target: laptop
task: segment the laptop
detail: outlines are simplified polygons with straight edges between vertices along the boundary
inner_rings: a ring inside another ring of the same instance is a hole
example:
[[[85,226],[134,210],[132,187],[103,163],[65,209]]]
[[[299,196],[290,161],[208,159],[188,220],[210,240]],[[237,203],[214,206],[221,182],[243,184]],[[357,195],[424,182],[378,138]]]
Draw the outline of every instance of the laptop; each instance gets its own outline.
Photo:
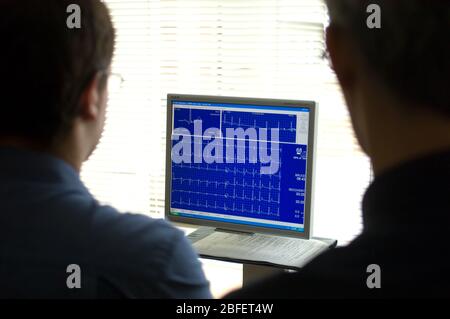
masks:
[[[299,101],[247,98],[169,94],[167,100],[167,135],[166,196],[165,217],[172,222],[200,226],[198,230],[188,236],[201,257],[246,263],[265,264],[290,269],[299,269],[314,258],[336,244],[335,240],[311,238],[313,191],[314,157],[316,142],[316,103],[312,101]]]

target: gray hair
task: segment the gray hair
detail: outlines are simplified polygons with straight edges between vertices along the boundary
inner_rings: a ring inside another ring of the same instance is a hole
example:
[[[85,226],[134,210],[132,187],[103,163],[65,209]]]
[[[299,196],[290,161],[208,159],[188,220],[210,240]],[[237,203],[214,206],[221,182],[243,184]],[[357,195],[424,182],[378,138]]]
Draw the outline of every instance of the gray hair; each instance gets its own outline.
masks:
[[[401,97],[415,103],[427,106],[450,116],[450,2],[445,0],[325,0],[328,6],[331,24],[344,29],[353,39],[374,73],[389,87]],[[367,20],[370,14],[366,8],[371,4],[378,4],[381,9],[381,29],[368,29]]]

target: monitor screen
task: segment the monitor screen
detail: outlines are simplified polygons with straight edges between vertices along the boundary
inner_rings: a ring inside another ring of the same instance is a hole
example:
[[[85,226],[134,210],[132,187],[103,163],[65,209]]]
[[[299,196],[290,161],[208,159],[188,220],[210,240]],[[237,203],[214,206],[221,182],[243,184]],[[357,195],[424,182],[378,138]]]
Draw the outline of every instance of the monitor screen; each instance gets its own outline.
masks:
[[[301,233],[305,231],[305,201],[308,195],[307,190],[308,155],[310,139],[311,109],[307,105],[303,106],[260,105],[236,102],[218,102],[187,100],[172,100],[169,109],[171,113],[170,156],[169,215],[197,220],[258,227],[268,229],[285,230]]]

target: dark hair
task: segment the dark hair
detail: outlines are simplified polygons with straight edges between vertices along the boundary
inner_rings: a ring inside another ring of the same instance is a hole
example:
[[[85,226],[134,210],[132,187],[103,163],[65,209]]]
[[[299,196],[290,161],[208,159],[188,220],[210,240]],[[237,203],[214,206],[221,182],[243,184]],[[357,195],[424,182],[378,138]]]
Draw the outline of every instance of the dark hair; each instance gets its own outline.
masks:
[[[356,44],[360,49],[373,73],[399,96],[404,99],[428,106],[442,114],[450,115],[450,5],[449,0],[326,0],[329,10],[332,23],[345,29],[354,39]],[[378,4],[381,9],[381,29],[368,29],[367,24],[367,18],[371,15],[367,11],[368,4]]]
[[[43,1],[27,0],[0,0],[0,40],[2,45],[0,49],[0,137],[24,137],[49,142],[68,131],[78,113],[79,101],[82,91],[98,72],[109,67],[113,57],[115,33],[108,10],[100,0],[47,0]],[[66,12],[70,4],[77,4],[81,10],[81,28],[68,28],[67,21],[72,12]]]

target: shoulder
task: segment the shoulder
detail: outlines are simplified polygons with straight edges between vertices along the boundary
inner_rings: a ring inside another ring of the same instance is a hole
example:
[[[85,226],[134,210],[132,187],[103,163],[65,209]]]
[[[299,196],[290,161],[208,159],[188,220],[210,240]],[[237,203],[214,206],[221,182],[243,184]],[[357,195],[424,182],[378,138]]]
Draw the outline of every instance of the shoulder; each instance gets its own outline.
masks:
[[[244,288],[229,295],[228,298],[332,298],[357,297],[362,292],[367,292],[366,280],[367,276],[366,270],[368,265],[365,262],[366,258],[362,254],[356,253],[355,248],[347,247],[333,249],[319,256],[299,271],[295,273],[284,273],[277,275]]]
[[[164,220],[152,218],[141,214],[125,213],[121,213],[115,209],[109,206],[96,206],[93,211],[91,224],[92,226],[92,232],[98,250],[106,254],[110,253],[115,255],[124,254],[129,258],[138,259],[142,262],[150,263],[154,266],[163,265],[171,256],[173,251],[180,242],[184,242],[184,236],[183,232],[177,229]]]
[[[200,298],[209,298],[209,285],[205,277],[198,257],[183,232],[179,230],[164,220],[151,218],[145,215],[125,213],[120,213],[110,206],[98,206],[94,214],[92,223],[95,234],[95,258],[97,267],[114,280],[121,281],[125,280],[125,285],[134,290],[133,296],[144,297]]]

